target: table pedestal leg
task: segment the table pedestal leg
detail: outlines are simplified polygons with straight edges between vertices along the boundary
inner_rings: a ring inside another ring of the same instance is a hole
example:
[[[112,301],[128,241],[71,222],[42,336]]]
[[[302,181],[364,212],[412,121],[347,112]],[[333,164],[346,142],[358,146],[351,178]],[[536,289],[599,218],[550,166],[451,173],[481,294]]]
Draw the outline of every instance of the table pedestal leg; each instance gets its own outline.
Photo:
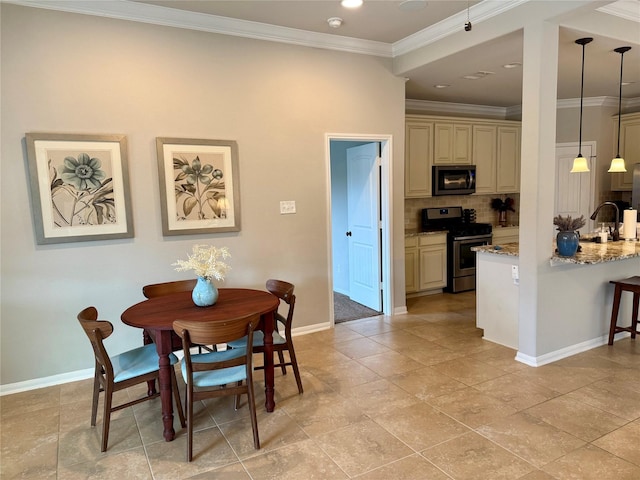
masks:
[[[274,371],[273,346],[274,314],[271,312],[263,316],[264,332],[264,352],[265,392],[265,407],[268,412],[273,412],[275,406],[274,395]]]
[[[155,380],[151,380],[147,382],[148,387],[147,396],[151,396],[156,394]],[[146,329],[143,329],[143,344],[146,345],[153,343],[153,341],[149,333]]]
[[[172,441],[175,437],[175,432],[173,426],[173,403],[172,398],[171,369],[174,367],[170,364],[169,355],[172,351],[171,344],[171,331],[157,331],[155,337],[159,358],[159,383],[163,423],[164,427],[163,434],[165,441]]]

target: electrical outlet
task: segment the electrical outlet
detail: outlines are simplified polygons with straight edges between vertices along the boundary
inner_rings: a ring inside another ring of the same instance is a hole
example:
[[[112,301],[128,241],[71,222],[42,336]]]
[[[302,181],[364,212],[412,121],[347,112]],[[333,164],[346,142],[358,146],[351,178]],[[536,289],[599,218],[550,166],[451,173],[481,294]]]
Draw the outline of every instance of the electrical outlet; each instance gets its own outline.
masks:
[[[280,201],[280,214],[295,214],[296,212],[296,206],[295,201]]]

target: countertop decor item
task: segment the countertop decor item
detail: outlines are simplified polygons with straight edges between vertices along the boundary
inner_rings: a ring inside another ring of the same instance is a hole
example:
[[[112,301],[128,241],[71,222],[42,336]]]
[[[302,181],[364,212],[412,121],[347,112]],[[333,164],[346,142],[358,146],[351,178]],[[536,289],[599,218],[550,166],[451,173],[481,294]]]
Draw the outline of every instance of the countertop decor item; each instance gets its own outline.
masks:
[[[499,212],[499,216],[498,221],[499,225],[503,227],[507,225],[507,210],[515,212],[514,205],[515,203],[513,199],[509,197],[503,199],[499,198],[493,198],[491,201],[491,207],[495,210]]]
[[[197,306],[210,306],[215,304],[218,298],[218,291],[216,287],[212,282],[212,279],[223,280],[230,267],[224,260],[231,257],[226,247],[218,248],[214,246],[204,245],[194,245],[192,254],[188,255],[188,260],[179,260],[173,265],[177,271],[193,270],[197,277],[197,282],[192,293],[192,299]]]
[[[565,257],[570,257],[576,254],[579,246],[579,234],[577,231],[585,225],[586,221],[583,216],[574,219],[570,216],[564,217],[560,215],[554,217],[553,222],[559,232],[557,235],[556,239],[558,255]]]

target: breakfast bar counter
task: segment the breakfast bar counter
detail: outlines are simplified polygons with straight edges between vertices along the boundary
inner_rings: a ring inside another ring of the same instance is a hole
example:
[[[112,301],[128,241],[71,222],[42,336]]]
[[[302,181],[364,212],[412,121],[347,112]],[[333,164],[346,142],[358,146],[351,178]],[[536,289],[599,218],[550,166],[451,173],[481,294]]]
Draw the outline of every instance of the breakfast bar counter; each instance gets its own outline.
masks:
[[[634,241],[626,241],[623,240],[614,242],[612,241],[606,243],[584,242],[580,242],[580,247],[578,252],[572,257],[563,257],[554,252],[550,259],[551,266],[571,264],[588,265],[627,259],[635,257],[640,257],[640,242]],[[512,256],[519,257],[519,243],[507,243],[498,245],[490,245],[479,247],[474,247],[473,251],[501,255]],[[552,248],[555,250],[555,244]]]
[[[607,343],[613,296],[613,285],[609,282],[640,274],[640,242],[623,240],[603,243],[580,242],[580,251],[571,257],[562,257],[556,254],[554,242],[550,242],[550,252],[549,261],[538,264],[537,279],[537,295],[550,300],[538,304],[533,317],[526,311],[521,311],[520,298],[520,260],[518,243],[508,243],[475,247],[476,257],[476,325],[484,330],[484,339],[519,350],[515,358],[531,366],[539,366]],[[544,338],[544,343],[537,341],[534,354],[525,354],[522,350],[532,332],[550,332]],[[627,298],[623,295],[619,317],[621,323],[628,324],[631,316],[631,294]],[[537,322],[535,326],[528,324],[533,321]],[[621,333],[618,337],[629,334]]]

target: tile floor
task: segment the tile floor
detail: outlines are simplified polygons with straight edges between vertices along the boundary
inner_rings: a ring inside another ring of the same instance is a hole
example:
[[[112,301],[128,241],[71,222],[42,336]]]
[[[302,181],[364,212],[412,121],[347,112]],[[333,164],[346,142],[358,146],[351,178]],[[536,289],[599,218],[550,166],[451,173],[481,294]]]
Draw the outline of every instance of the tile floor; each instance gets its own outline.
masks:
[[[514,351],[482,340],[480,331],[474,327],[474,293],[439,295],[409,300],[407,315],[359,320],[338,325],[335,329],[295,338],[306,393],[298,396],[293,375],[276,375],[276,412],[266,414],[260,395],[259,422],[262,450],[254,451],[246,404],[237,413],[226,399],[201,404],[197,413],[193,463],[185,463],[186,434],[179,426],[175,442],[163,442],[159,400],[146,402],[113,415],[108,452],[99,453],[99,428],[89,427],[91,386],[90,380],[1,397],[1,478],[114,479],[349,479],[427,479],[620,480],[640,478],[640,343],[626,339],[543,367],[531,368],[514,361]],[[134,396],[145,391],[136,387],[120,394]]]

